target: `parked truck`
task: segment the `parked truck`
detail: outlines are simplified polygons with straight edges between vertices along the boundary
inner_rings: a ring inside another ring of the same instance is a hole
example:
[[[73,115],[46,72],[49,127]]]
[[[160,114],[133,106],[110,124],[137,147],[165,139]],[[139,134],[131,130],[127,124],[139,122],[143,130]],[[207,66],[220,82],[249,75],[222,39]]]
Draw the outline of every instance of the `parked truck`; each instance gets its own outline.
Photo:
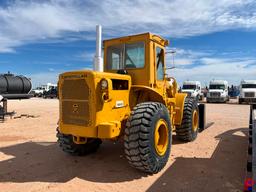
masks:
[[[42,86],[36,88],[31,91],[31,95],[32,94],[36,97],[41,97],[43,96],[52,89],[57,89],[57,84],[48,83],[44,85],[40,85]]]
[[[198,100],[202,100],[203,98],[203,94],[201,90],[201,83],[198,81],[184,81],[183,84],[181,92],[184,93],[186,93],[188,97],[190,97],[194,98]]]
[[[240,86],[239,105],[240,104],[244,102],[247,103],[256,102],[256,80],[242,80]]]
[[[208,103],[213,102],[225,102],[229,101],[228,88],[228,82],[224,80],[211,80],[209,84],[209,89],[207,95],[207,101]]]

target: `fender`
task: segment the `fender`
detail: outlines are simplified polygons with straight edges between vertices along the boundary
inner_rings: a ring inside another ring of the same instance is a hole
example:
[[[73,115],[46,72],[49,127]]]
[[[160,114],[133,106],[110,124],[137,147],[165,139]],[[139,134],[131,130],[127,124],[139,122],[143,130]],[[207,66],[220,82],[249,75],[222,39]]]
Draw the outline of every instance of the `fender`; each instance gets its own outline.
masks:
[[[175,112],[176,112],[175,115],[175,125],[181,125],[183,116],[183,113],[185,100],[187,96],[187,94],[185,93],[176,93],[175,96],[176,101]]]
[[[166,105],[166,103],[163,97],[163,96],[153,89],[149,87],[145,86],[136,85],[132,85],[131,87],[131,91],[136,97],[136,103],[135,103],[131,101],[133,103],[133,107],[134,106],[138,103],[149,101],[153,101],[162,103]]]

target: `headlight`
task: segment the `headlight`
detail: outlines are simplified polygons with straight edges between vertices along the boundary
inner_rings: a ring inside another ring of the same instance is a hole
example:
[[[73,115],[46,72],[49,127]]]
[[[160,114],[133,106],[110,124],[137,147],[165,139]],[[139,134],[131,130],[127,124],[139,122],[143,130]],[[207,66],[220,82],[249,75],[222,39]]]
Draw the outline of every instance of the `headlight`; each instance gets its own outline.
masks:
[[[108,88],[108,81],[106,79],[102,79],[100,83],[102,91],[103,90],[104,90]]]

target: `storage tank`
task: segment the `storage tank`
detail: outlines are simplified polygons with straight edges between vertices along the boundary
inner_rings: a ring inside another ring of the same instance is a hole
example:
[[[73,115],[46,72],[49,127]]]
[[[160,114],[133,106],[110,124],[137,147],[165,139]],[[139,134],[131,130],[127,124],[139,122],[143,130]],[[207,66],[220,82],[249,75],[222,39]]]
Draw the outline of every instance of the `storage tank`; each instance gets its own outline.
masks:
[[[30,92],[32,85],[30,79],[24,76],[16,76],[10,73],[6,73],[8,74],[0,74],[0,95],[7,99],[19,99],[32,97],[28,94]]]

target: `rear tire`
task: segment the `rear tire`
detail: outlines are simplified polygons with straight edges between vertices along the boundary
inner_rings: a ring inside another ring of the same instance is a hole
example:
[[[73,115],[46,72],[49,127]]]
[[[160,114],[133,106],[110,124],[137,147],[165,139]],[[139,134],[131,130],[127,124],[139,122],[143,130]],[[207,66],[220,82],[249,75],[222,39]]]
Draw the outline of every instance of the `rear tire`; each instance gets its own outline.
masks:
[[[136,105],[134,108],[126,124],[124,142],[125,151],[125,155],[130,165],[135,168],[145,172],[152,173],[158,173],[166,164],[168,160],[170,152],[172,132],[171,127],[171,123],[168,110],[163,104],[155,102],[147,102]]]
[[[185,101],[184,106],[183,117],[181,126],[177,126],[176,129],[177,136],[180,140],[187,141],[192,141],[196,139],[198,133],[199,127],[199,111],[197,103],[197,101],[191,98],[186,98]]]
[[[91,153],[96,152],[102,142],[101,139],[91,139],[93,138],[87,139],[87,143],[83,144],[77,144],[73,142],[73,138],[72,135],[65,135],[57,131],[57,135],[58,141],[57,141],[64,152],[71,154],[71,155],[80,156],[86,155]]]

